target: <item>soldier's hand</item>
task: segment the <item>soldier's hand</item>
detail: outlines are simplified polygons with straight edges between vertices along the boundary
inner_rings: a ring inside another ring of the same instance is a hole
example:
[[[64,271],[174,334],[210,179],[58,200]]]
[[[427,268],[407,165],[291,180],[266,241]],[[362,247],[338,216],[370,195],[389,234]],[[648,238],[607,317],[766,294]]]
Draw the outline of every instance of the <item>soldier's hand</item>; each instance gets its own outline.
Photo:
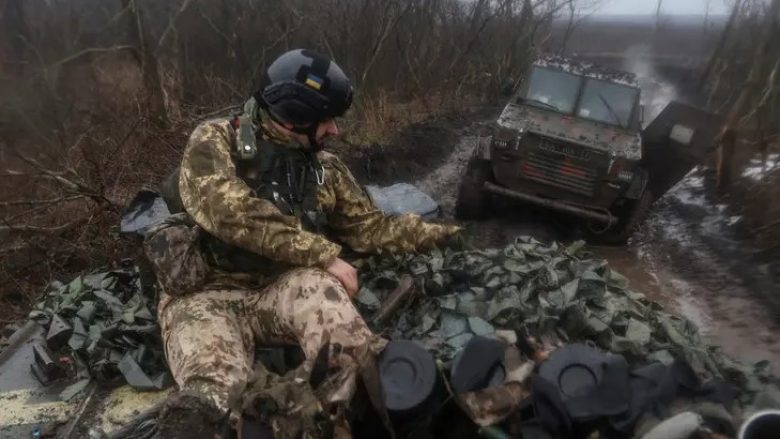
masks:
[[[466,244],[463,227],[451,225],[442,225],[442,237],[438,243],[440,246],[461,250],[466,248]]]
[[[351,298],[358,292],[358,276],[357,269],[345,261],[337,257],[326,269],[326,271],[335,277],[340,281]]]

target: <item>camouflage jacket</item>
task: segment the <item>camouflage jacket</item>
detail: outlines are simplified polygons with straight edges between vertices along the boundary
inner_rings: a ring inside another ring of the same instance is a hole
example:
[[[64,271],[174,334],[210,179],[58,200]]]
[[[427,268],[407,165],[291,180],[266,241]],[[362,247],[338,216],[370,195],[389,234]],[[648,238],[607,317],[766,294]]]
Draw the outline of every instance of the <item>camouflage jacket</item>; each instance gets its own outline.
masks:
[[[250,173],[235,156],[237,132],[228,119],[203,122],[193,131],[183,156],[178,188],[183,207],[193,222],[204,232],[237,250],[259,256],[256,269],[230,275],[233,279],[247,279],[250,271],[252,279],[262,278],[263,284],[292,267],[325,267],[341,254],[343,244],[357,252],[375,254],[413,252],[427,248],[460,230],[455,226],[426,223],[417,215],[388,216],[379,211],[342,161],[332,153],[320,152],[316,155],[324,170],[324,182],[316,188],[317,206],[326,219],[327,235],[305,230],[298,217],[283,214],[273,202],[258,196],[245,182],[243,174]],[[272,135],[266,139],[291,148],[302,148],[300,144],[286,140],[270,131]],[[158,237],[156,245],[147,245],[147,253],[156,248],[150,259],[159,259],[159,252],[167,245]],[[158,277],[165,277],[164,268],[158,264]],[[163,285],[166,291],[175,289],[172,282]],[[146,241],[153,241],[159,227]],[[176,283],[191,286],[193,281]],[[167,239],[170,244],[183,241]],[[178,273],[189,272],[179,267]]]

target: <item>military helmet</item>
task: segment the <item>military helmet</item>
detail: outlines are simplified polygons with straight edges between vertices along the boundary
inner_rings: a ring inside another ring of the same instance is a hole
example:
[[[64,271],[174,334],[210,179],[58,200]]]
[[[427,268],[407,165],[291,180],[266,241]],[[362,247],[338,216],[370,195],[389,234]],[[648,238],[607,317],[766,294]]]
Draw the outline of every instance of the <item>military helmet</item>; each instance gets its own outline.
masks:
[[[265,86],[260,92],[261,104],[267,108],[271,116],[280,122],[291,124],[302,132],[304,127],[343,115],[352,104],[352,88],[351,81],[337,64],[319,53],[306,49],[298,49],[284,53],[271,64],[266,71]]]

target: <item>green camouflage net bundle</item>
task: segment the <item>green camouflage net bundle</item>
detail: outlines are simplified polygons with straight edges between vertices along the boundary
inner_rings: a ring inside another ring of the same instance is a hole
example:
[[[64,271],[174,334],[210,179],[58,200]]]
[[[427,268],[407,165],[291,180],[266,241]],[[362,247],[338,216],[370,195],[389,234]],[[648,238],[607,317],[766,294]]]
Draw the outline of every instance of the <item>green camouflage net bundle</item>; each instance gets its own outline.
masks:
[[[686,360],[701,378],[722,378],[740,388],[740,402],[744,405],[777,405],[780,400],[776,379],[770,372],[770,363],[763,361],[751,366],[734,361],[702,340],[695,325],[688,320],[671,314],[641,294],[630,290],[628,280],[608,267],[606,261],[594,259],[585,251],[583,242],[576,242],[566,247],[556,243],[546,245],[528,237],[521,237],[502,249],[457,251],[450,249],[423,254],[394,257],[372,257],[355,262],[361,270],[361,289],[356,299],[362,312],[370,318],[405,273],[413,276],[417,293],[416,298],[396,315],[395,319],[380,329],[388,336],[417,340],[443,360],[449,360],[472,336],[492,334],[495,328],[517,329],[522,327],[552,343],[589,342],[605,350],[623,355],[633,365],[656,361],[669,365],[677,358]],[[755,401],[760,393],[764,402]]]
[[[166,388],[171,382],[165,362],[157,317],[157,299],[153,287],[143,288],[138,268],[129,263],[125,267],[109,270],[99,270],[76,278],[67,284],[55,281],[49,285],[29,316],[47,331],[47,346],[55,353],[72,358],[74,365],[73,373],[80,380],[74,389],[82,390],[91,378],[101,382],[112,382],[119,379],[140,390],[152,390]],[[68,392],[62,399],[68,399],[77,393]]]

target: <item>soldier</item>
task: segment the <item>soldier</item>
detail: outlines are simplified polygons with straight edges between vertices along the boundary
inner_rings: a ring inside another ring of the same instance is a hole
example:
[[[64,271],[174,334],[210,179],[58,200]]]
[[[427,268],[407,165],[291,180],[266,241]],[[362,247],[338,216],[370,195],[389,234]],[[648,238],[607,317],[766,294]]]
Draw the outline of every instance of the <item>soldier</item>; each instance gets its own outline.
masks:
[[[335,155],[322,151],[328,139],[340,133],[335,118],[344,114],[352,103],[352,84],[339,66],[325,57],[308,50],[293,50],[282,55],[267,68],[265,86],[247,102],[240,117],[202,122],[190,136],[178,176],[162,193],[173,211],[182,210],[147,235],[145,246],[163,291],[159,312],[165,350],[172,374],[183,393],[169,401],[162,413],[188,425],[188,431],[204,431],[218,415],[203,415],[204,395],[219,415],[227,411],[230,389],[247,381],[253,369],[255,344],[299,344],[310,365],[324,347],[328,347],[329,363],[344,368],[355,362],[359,352],[378,352],[385,342],[372,333],[350,300],[359,289],[357,269],[341,258],[342,244],[361,253],[414,252],[431,247],[459,232],[459,227],[427,223],[415,215],[387,216],[377,209],[345,165]]]

